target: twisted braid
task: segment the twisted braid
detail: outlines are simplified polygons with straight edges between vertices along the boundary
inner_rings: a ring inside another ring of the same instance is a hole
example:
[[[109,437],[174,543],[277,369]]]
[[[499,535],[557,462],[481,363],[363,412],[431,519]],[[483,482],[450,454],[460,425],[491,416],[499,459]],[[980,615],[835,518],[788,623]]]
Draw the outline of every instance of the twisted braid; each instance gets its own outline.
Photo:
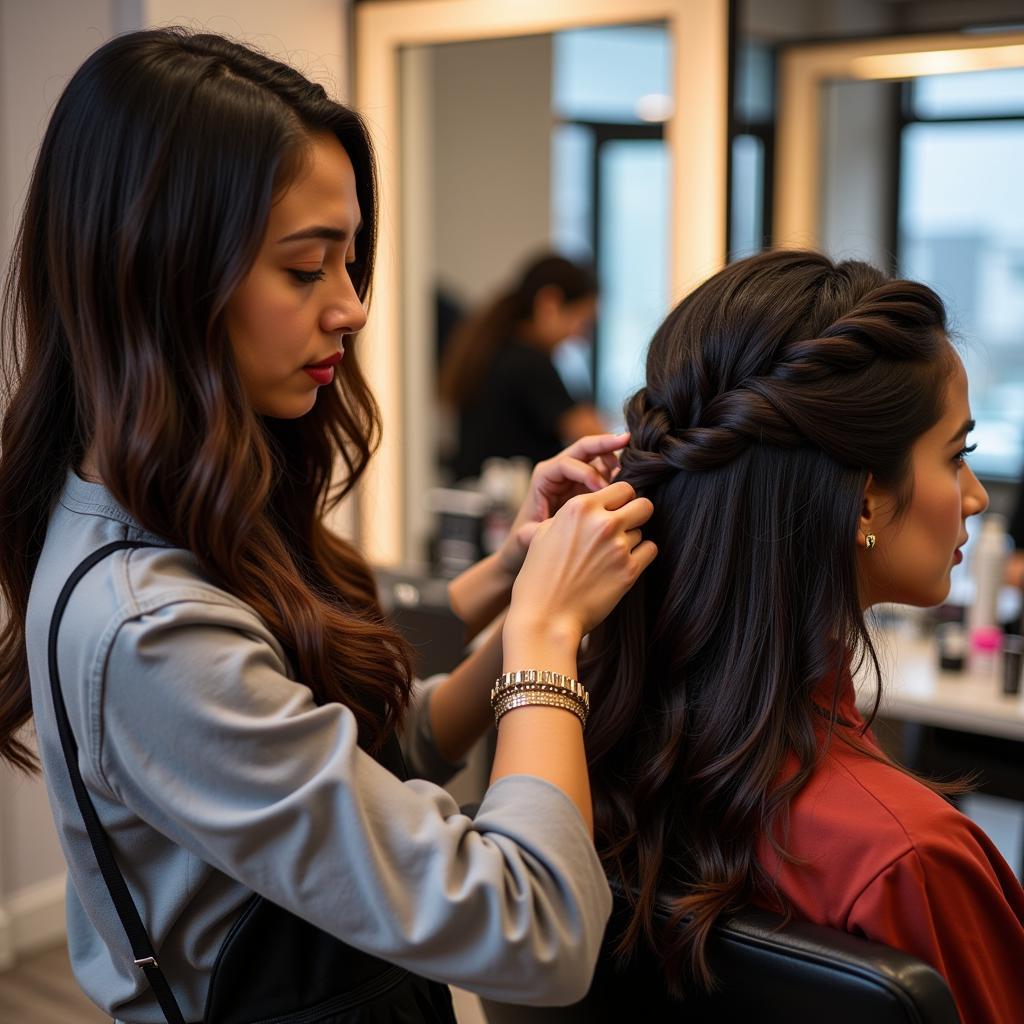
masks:
[[[930,303],[922,303],[921,286],[909,293],[904,281],[882,284],[815,336],[783,341],[773,348],[770,358],[757,374],[745,377],[698,403],[693,396],[659,386],[658,375],[648,372],[649,384],[633,395],[624,409],[632,440],[622,457],[624,478],[639,488],[654,488],[680,472],[702,472],[717,469],[734,461],[752,445],[765,444],[783,448],[815,447],[841,462],[856,464],[859,459],[843,434],[833,429],[837,418],[855,422],[862,405],[854,379],[902,361],[928,360],[942,344]],[[852,386],[836,387],[844,377]],[[700,410],[696,422],[692,422],[692,409]]]

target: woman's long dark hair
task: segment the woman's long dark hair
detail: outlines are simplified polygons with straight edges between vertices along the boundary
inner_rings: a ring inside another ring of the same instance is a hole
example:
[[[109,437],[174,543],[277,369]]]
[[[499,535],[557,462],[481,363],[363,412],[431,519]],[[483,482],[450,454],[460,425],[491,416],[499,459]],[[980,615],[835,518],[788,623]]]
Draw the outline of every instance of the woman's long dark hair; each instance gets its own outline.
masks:
[[[555,287],[560,291],[565,302],[570,303],[595,297],[599,288],[593,271],[557,255],[546,254],[530,261],[520,274],[516,284],[493,299],[478,312],[456,326],[446,347],[440,371],[439,388],[441,399],[452,409],[461,409],[469,402],[485,378],[499,351],[514,336],[517,328],[531,320],[537,295],[545,287]]]
[[[364,743],[375,747],[395,725],[408,701],[411,668],[406,645],[381,617],[371,573],[356,551],[325,528],[321,518],[357,481],[379,439],[379,411],[354,358],[346,356],[333,387],[321,388],[313,411],[298,420],[278,421],[257,417],[245,398],[225,329],[225,304],[254,261],[274,200],[301,169],[314,133],[334,133],[352,161],[364,224],[355,272],[358,294],[366,300],[372,276],[376,218],[375,170],[369,135],[360,118],[290,67],[218,36],[164,29],[119,36],[96,51],[74,75],[57,104],[38,155],[4,297],[1,349],[6,412],[0,435],[0,585],[7,614],[0,640],[0,755],[27,770],[36,762],[16,732],[31,716],[24,622],[30,588],[52,508],[69,470],[92,448],[101,477],[114,496],[146,529],[194,553],[211,580],[250,604],[289,651],[299,676],[320,701],[343,700],[357,715]],[[332,485],[338,455],[344,471]]]
[[[595,634],[582,671],[594,697],[587,744],[594,792],[596,840],[608,873],[634,900],[630,922],[617,943],[621,955],[648,944],[664,959],[668,980],[710,985],[705,943],[715,918],[758,895],[786,908],[755,854],[765,838],[781,853],[788,804],[808,779],[835,724],[840,680],[863,657],[879,672],[859,600],[855,553],[859,517],[868,474],[895,493],[901,507],[910,499],[910,448],[942,415],[952,359],[939,297],[923,284],[889,279],[865,263],[835,263],[816,253],[777,251],[732,264],[685,298],[655,333],[647,360],[646,385],[626,403],[631,442],[623,454],[621,477],[654,501],[655,513],[644,532],[659,545],[659,558]],[[853,728],[833,733],[871,754]],[[796,772],[779,784],[787,758],[795,758]],[[656,916],[655,905],[669,907],[668,919]]]

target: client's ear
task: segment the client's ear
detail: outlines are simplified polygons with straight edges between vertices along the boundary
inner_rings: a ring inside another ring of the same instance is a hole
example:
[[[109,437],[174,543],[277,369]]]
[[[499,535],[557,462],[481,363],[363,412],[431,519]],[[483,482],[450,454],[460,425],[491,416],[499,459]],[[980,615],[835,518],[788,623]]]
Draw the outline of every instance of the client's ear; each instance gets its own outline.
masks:
[[[869,473],[867,479],[861,503],[861,512],[858,524],[857,543],[860,548],[874,547],[883,516],[883,508],[891,499],[878,485],[873,475]],[[869,537],[873,538],[870,542]]]

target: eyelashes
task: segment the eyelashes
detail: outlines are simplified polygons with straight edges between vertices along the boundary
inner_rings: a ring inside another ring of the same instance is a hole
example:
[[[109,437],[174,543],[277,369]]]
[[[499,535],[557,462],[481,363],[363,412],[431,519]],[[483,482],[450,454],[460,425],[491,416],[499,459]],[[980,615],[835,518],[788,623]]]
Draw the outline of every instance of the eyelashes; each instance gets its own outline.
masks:
[[[958,465],[963,465],[969,455],[977,449],[977,443],[962,448],[954,457],[954,462]]]
[[[312,271],[307,271],[288,267],[287,272],[299,283],[309,285],[325,279],[326,273],[323,268]],[[362,272],[362,263],[358,260],[347,262],[346,268],[352,281],[358,281]]]
[[[289,268],[288,273],[297,281],[303,284],[311,284],[324,279],[326,275],[323,269],[319,269],[314,271],[307,271]]]

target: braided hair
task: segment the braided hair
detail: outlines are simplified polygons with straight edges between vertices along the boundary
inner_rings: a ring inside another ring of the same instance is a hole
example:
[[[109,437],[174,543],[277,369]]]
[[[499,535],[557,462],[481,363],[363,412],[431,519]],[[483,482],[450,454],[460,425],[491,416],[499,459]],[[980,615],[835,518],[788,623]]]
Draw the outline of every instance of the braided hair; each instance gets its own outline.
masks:
[[[786,855],[775,834],[789,803],[810,775],[838,715],[838,678],[864,657],[881,680],[858,594],[854,541],[868,473],[896,496],[897,515],[910,499],[910,447],[940,419],[953,361],[941,299],[923,284],[890,279],[864,262],[834,262],[814,252],[776,250],[732,264],[683,299],[654,334],[647,358],[646,384],[625,405],[631,442],[622,455],[621,478],[652,499],[656,510],[644,533],[658,544],[659,558],[592,637],[582,670],[595,702],[587,734],[598,846],[609,875],[635,902],[616,948],[627,957],[643,942],[664,961],[670,986],[711,985],[705,943],[715,918],[759,895],[786,907],[754,855],[762,836]],[[797,771],[779,786],[781,769],[795,756]],[[667,920],[654,915],[656,903],[670,910]],[[823,681],[833,681],[822,708]]]

